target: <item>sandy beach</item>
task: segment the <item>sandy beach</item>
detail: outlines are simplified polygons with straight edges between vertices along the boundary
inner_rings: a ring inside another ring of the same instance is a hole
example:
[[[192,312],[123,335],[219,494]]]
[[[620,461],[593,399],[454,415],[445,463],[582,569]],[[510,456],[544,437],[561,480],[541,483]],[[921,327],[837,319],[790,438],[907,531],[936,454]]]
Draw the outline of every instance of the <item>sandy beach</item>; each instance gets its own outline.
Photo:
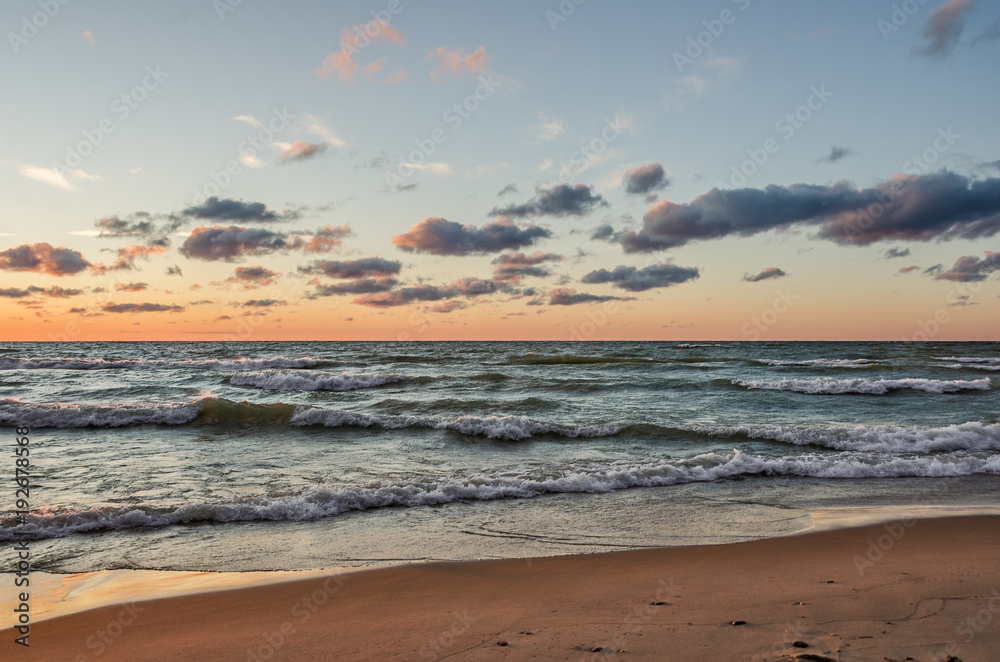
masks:
[[[421,564],[326,575],[107,606],[44,620],[32,625],[30,651],[4,641],[4,659],[49,660],[434,660],[586,660],[612,657],[631,660],[946,660],[949,655],[964,661],[994,659],[1000,647],[1000,568],[997,562],[1000,517],[972,516],[901,521],[737,544],[629,551],[536,559]]]

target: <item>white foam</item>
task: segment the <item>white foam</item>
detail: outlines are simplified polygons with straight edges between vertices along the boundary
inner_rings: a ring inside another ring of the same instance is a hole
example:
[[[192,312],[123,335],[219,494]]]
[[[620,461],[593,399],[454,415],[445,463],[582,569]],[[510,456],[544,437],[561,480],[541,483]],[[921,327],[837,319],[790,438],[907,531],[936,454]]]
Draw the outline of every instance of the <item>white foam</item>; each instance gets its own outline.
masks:
[[[75,533],[167,526],[192,522],[281,521],[311,520],[351,511],[390,507],[420,507],[460,501],[530,498],[549,493],[602,493],[638,487],[650,487],[712,481],[739,476],[801,476],[823,478],[942,477],[1000,473],[1000,457],[925,457],[881,459],[860,454],[831,460],[828,455],[804,455],[791,458],[764,458],[735,450],[730,454],[707,453],[687,460],[656,460],[639,463],[620,462],[608,465],[568,467],[554,474],[551,470],[543,474],[531,470],[464,476],[430,477],[388,481],[363,487],[321,486],[297,495],[239,500],[229,503],[190,503],[176,507],[131,506],[113,509],[86,509],[28,515],[27,524],[16,527],[18,539],[38,539],[64,537]],[[14,540],[14,517],[0,521],[0,541]]]
[[[853,379],[820,378],[811,380],[803,379],[735,379],[732,383],[749,389],[789,391],[811,394],[844,394],[849,393],[881,395],[894,390],[907,389],[923,391],[938,394],[949,393],[967,390],[989,390],[991,383],[989,378],[974,380],[941,380],[914,378],[871,380],[859,378]]]
[[[492,439],[521,440],[544,434],[556,434],[569,438],[611,436],[621,431],[626,426],[614,424],[566,426],[531,420],[528,416],[471,416],[443,417],[408,415],[388,415],[378,416],[335,410],[301,408],[294,414],[291,421],[292,425],[321,425],[329,427],[352,426],[397,429],[416,427],[453,430],[464,434],[485,436]]]
[[[282,391],[346,391],[370,388],[404,380],[407,376],[396,374],[352,374],[345,372],[341,374],[327,373],[313,373],[267,371],[258,373],[236,373],[230,377],[230,383],[235,385]]]
[[[980,357],[956,357],[950,356],[948,357],[931,357],[935,360],[962,363],[970,363],[974,364],[981,363],[1000,363],[1000,358]]]
[[[896,454],[933,453],[960,451],[1000,451],[1000,423],[967,422],[963,424],[938,427],[868,426],[736,426],[702,428],[696,431],[726,437],[740,435],[753,439],[765,439],[800,445],[812,445],[844,451],[857,451]]]
[[[100,427],[107,428],[146,424],[162,424],[175,425],[188,423],[195,419],[202,408],[203,400],[180,404],[144,405],[134,404],[100,405],[50,404],[43,405],[4,401],[0,402],[0,425],[13,426],[68,428]]]
[[[986,371],[1000,371],[1000,365],[993,365],[978,363],[954,363],[952,364],[942,364],[934,367],[937,367],[951,369],[967,369]]]
[[[876,361],[861,358],[863,359],[822,359],[800,360],[756,359],[757,362],[770,366],[789,367],[793,366],[810,367],[848,368],[853,369],[869,368],[879,363]]]

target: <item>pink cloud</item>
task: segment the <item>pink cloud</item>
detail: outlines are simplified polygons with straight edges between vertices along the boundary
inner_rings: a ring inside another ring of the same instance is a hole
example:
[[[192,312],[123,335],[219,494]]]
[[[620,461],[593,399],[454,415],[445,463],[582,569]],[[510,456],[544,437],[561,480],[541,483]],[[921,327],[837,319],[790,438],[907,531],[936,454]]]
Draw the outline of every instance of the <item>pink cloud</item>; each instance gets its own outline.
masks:
[[[400,70],[388,75],[383,81],[387,84],[398,84],[403,82],[409,79],[409,72],[405,70]]]
[[[443,76],[449,73],[459,77],[464,73],[488,73],[490,66],[489,62],[493,57],[486,54],[483,45],[476,49],[473,53],[466,55],[462,49],[451,51],[442,46],[429,53],[427,59],[436,61],[435,67],[430,75],[433,80],[438,80]]]
[[[341,81],[349,81],[354,79],[361,68],[355,58],[359,53],[373,43],[380,41],[404,46],[406,42],[405,34],[382,19],[375,19],[368,23],[348,27],[344,29],[339,39],[340,50],[327,55],[322,64],[313,71],[319,78],[332,78],[336,73]],[[382,61],[379,60],[364,67],[363,72],[369,75],[382,69]]]

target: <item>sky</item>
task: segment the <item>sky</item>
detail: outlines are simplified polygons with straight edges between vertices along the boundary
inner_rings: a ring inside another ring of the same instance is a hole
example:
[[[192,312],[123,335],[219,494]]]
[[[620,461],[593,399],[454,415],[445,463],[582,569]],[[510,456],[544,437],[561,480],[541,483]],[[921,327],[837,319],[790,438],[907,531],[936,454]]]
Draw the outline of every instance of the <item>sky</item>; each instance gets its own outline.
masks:
[[[1000,4],[981,0],[844,1],[793,0],[639,1],[577,0],[489,3],[413,0],[350,2],[227,0],[83,3],[66,0],[9,1],[0,5],[0,75],[6,91],[0,102],[0,290],[1,340],[1000,340],[1000,120],[996,65],[1000,51]]]

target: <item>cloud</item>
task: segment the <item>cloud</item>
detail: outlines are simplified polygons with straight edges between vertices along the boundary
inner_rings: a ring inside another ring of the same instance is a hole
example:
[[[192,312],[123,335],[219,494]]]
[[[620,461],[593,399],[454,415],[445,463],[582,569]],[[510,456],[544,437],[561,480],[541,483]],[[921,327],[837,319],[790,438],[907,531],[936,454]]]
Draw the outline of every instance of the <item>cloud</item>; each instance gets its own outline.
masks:
[[[321,78],[331,78],[336,74],[341,81],[353,81],[358,74],[360,66],[354,57],[369,44],[380,41],[404,46],[406,42],[405,34],[382,19],[375,19],[366,24],[345,27],[339,39],[340,50],[328,54],[321,65],[314,70],[314,74]],[[375,73],[370,68],[367,73]]]
[[[937,173],[918,176],[900,175],[873,188],[859,189],[844,181],[829,186],[798,184],[787,186],[770,185],[764,189],[712,190],[684,205],[662,200],[649,208],[643,218],[643,228],[639,231],[628,230],[621,234],[620,241],[627,252],[663,250],[698,240],[714,239],[734,235],[746,236],[803,223],[818,225],[817,237],[841,244],[866,245],[877,241],[971,239],[990,236],[1000,230],[1000,179],[973,180],[964,176],[943,170]]]
[[[392,241],[394,245],[408,252],[421,252],[439,255],[463,255],[489,253],[522,248],[531,245],[538,239],[550,237],[552,232],[534,225],[523,229],[505,221],[487,224],[479,228],[436,217],[427,217],[406,233],[394,236]]]
[[[854,151],[846,147],[832,146],[829,153],[818,159],[818,162],[834,163],[839,161],[846,157],[854,154]]]
[[[782,278],[788,276],[788,274],[779,268],[772,267],[764,269],[755,275],[745,274],[742,280],[746,282],[757,282],[770,279]]]
[[[450,50],[446,47],[442,46],[429,53],[426,60],[435,62],[435,66],[430,75],[432,80],[437,81],[442,77],[451,74],[456,77],[460,76],[464,73],[476,73],[483,74],[488,72],[490,67],[489,62],[493,57],[488,55],[482,45],[472,53],[465,56],[463,49]]]
[[[412,287],[407,287],[385,292],[364,295],[352,301],[352,303],[374,307],[392,307],[405,305],[420,301],[436,301],[453,297],[456,292],[450,288],[442,288],[430,285],[420,285]]]
[[[244,289],[250,289],[270,285],[278,277],[278,273],[262,266],[251,266],[249,267],[236,267],[232,275],[224,281],[241,285]]]
[[[918,270],[920,268],[915,265],[912,266],[900,268],[897,273],[901,274],[910,273]]]
[[[506,186],[497,193],[498,197],[503,196],[508,194],[517,193],[519,190],[516,184],[512,183]],[[1000,162],[997,163],[1000,164]],[[997,167],[1000,168],[1000,166]]]
[[[356,279],[370,277],[383,277],[397,275],[401,270],[401,262],[377,257],[369,257],[352,260],[338,261],[320,261],[309,267],[299,269],[305,272],[318,272],[331,278],[346,279]]]
[[[671,180],[667,178],[661,163],[651,163],[638,166],[626,171],[622,181],[628,194],[647,194],[657,190],[661,190],[671,185]]]
[[[493,276],[494,280],[506,282],[518,282],[526,277],[542,277],[549,276],[551,272],[537,265],[547,261],[560,261],[564,258],[560,255],[536,251],[530,256],[520,252],[514,253],[505,253],[500,255],[491,262],[495,265]]]
[[[314,143],[310,143],[302,141],[295,141],[282,152],[278,157],[280,162],[290,162],[307,160],[325,151],[329,146],[326,142]]]
[[[179,276],[183,275],[182,271],[178,265],[174,265],[169,267],[165,270],[165,274],[173,276],[174,275]]]
[[[496,283],[490,280],[486,280],[475,278],[463,278],[456,281],[450,288],[455,294],[469,297],[486,295],[496,292],[498,288]]]
[[[282,300],[266,299],[257,300],[251,299],[242,304],[243,307],[263,308],[267,308],[279,306],[284,306],[288,305],[287,301]]]
[[[310,235],[304,232],[298,232],[294,234],[310,236],[308,241],[299,236],[293,238],[289,245],[293,249],[301,249],[306,253],[327,253],[342,245],[344,238],[351,235],[352,231],[348,225],[335,226],[328,224]]]
[[[936,264],[924,270],[923,273],[925,275],[935,275],[941,273],[944,269],[942,264]]]
[[[107,313],[128,313],[132,314],[146,312],[182,312],[185,308],[175,305],[166,305],[151,303],[143,303],[139,304],[133,303],[112,304],[104,304],[102,310]]]
[[[77,187],[74,182],[85,180],[100,180],[98,176],[89,174],[80,169],[54,168],[45,168],[33,166],[20,166],[17,171],[22,175],[64,190],[75,191]]]
[[[579,304],[601,302],[611,300],[628,300],[624,298],[612,296],[602,296],[585,293],[577,293],[575,289],[571,288],[555,288],[550,291],[549,296],[549,305],[575,305]]]
[[[598,207],[608,206],[607,201],[598,194],[594,194],[591,187],[583,184],[577,184],[573,186],[566,184],[559,184],[546,188],[538,188],[533,199],[523,204],[494,209],[489,212],[490,216],[512,217],[517,218],[546,215],[558,217],[575,216],[582,216],[588,214]]]
[[[296,220],[300,217],[298,211],[287,211],[280,213],[268,209],[264,203],[254,202],[245,202],[241,200],[221,199],[216,196],[212,196],[199,205],[188,207],[182,212],[184,216],[204,220],[251,223],[266,223]]]
[[[146,244],[166,247],[170,245],[169,235],[179,229],[183,222],[183,218],[177,215],[154,215],[140,210],[124,218],[114,215],[95,220],[95,227],[99,230],[98,237],[105,238],[140,237]]]
[[[0,252],[0,270],[37,272],[57,276],[64,276],[76,274],[90,267],[91,263],[86,260],[80,252],[62,247],[54,247],[47,243],[36,243],[17,246]]]
[[[81,34],[88,42],[90,45],[94,44],[94,40],[92,32],[90,30],[86,30],[81,33]]]
[[[193,229],[181,247],[180,252],[188,258],[211,261],[216,260],[230,261],[243,256],[267,254],[288,249],[289,245],[285,236],[265,229],[214,225],[210,227],[202,226]]]
[[[463,309],[467,307],[466,303],[456,300],[448,300],[434,305],[430,307],[430,312],[443,313],[450,313],[456,310]]]
[[[397,285],[398,281],[394,278],[359,278],[359,279],[333,284],[322,284],[318,280],[310,281],[317,287],[311,296],[334,296],[348,294],[369,294],[389,291]]]
[[[893,247],[888,249],[883,252],[885,259],[891,259],[905,257],[910,255],[910,249],[904,248]]]
[[[128,245],[118,249],[118,258],[109,266],[102,264],[93,265],[92,269],[97,275],[102,275],[110,271],[131,270],[135,268],[135,261],[140,258],[147,259],[152,255],[165,253],[167,249],[165,247],[157,245],[152,246]]]
[[[950,270],[937,272],[934,277],[937,280],[945,280],[959,282],[972,282],[986,280],[992,272],[1000,270],[1000,253],[985,251],[985,258],[981,259],[971,256],[961,256]]]
[[[333,146],[340,146],[344,145],[344,141],[335,132],[329,128],[317,117],[309,113],[304,113],[299,123],[302,128],[310,133],[319,137],[326,143]]]
[[[664,263],[640,268],[629,266],[619,266],[610,271],[603,269],[595,270],[582,277],[581,282],[589,284],[613,283],[614,287],[634,292],[643,291],[655,288],[668,287],[698,278],[700,274],[698,268],[686,268]]]
[[[9,298],[22,298],[36,296],[43,296],[51,298],[67,298],[83,294],[83,290],[79,289],[67,289],[57,286],[53,286],[46,288],[35,286],[29,286],[25,289],[9,288],[0,289],[0,297]]]
[[[930,57],[944,58],[950,55],[958,44],[963,31],[966,17],[975,5],[975,0],[948,0],[932,12],[923,29],[923,37],[927,40],[927,44],[913,48],[914,53]]]
[[[149,286],[145,283],[119,283],[115,285],[115,290],[118,291],[137,292],[146,290]]]
[[[534,135],[538,138],[544,141],[552,140],[565,133],[565,127],[561,118],[549,117],[543,113],[538,114],[540,123],[534,127]]]
[[[392,85],[393,84],[399,84],[409,79],[410,75],[408,71],[404,70],[399,70],[387,76],[383,81],[384,83]]]

